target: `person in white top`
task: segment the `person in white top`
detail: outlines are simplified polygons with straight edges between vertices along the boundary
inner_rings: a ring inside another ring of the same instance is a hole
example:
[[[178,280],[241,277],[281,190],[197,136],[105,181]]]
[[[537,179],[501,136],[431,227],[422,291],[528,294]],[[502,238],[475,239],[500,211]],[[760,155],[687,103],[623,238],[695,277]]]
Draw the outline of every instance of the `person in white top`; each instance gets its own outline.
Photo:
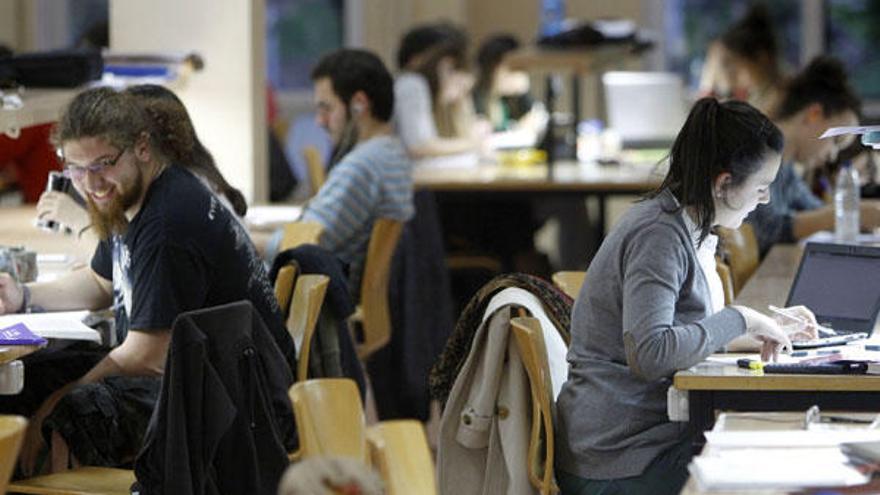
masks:
[[[416,27],[409,31],[402,39],[397,58],[401,71],[394,83],[395,99],[394,118],[397,132],[412,157],[419,159],[478,151],[490,129],[486,122],[477,122],[470,95],[474,79],[465,69],[467,37],[461,30],[447,23],[441,23]]]

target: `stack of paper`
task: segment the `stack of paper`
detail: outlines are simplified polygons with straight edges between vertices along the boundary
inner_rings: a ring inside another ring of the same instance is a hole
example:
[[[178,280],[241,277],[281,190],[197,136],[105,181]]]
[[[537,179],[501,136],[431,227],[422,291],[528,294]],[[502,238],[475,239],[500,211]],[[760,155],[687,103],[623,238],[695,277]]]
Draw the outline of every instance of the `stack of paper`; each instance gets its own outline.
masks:
[[[693,459],[689,469],[702,490],[789,489],[812,487],[850,486],[868,483],[869,477],[854,468],[840,450],[840,444],[857,440],[880,440],[880,430],[857,429],[853,430],[832,430],[740,431],[718,431],[706,432],[707,445],[703,454]]]
[[[702,490],[783,489],[795,489],[809,487],[851,486],[867,483],[870,478],[848,465],[848,458],[841,453],[838,447],[816,448],[770,449],[766,448],[724,449],[709,455],[702,455],[694,459],[690,466],[691,473]]]

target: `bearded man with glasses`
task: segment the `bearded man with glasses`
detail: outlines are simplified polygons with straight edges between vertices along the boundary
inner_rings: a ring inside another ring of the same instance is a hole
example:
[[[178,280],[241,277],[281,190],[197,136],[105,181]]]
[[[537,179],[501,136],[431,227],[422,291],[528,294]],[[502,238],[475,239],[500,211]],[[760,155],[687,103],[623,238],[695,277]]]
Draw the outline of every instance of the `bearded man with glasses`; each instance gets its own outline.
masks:
[[[166,136],[132,95],[105,88],[85,90],[74,99],[56,127],[53,138],[64,164],[64,171],[85,200],[93,227],[100,240],[89,267],[83,267],[51,282],[19,285],[6,274],[0,274],[0,313],[25,312],[37,307],[49,310],[100,309],[112,306],[115,318],[115,347],[109,350],[72,346],[59,351],[41,351],[25,359],[25,390],[17,396],[0,398],[0,412],[32,416],[20,459],[25,475],[34,470],[43,447],[43,427],[59,432],[80,464],[117,465],[130,461],[137,452],[159,392],[174,320],[180,313],[246,299],[252,303],[291,369],[297,369],[294,344],[286,329],[267,274],[246,232],[231,210],[183,162],[194,160],[194,136],[187,135]],[[293,431],[283,431],[286,441]]]

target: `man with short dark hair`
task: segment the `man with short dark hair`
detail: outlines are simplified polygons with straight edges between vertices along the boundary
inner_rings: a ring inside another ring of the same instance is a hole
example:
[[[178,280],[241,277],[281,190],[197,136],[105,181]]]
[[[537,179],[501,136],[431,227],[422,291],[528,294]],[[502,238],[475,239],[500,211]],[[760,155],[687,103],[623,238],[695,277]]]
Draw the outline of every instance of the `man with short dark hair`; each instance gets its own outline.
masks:
[[[350,269],[350,287],[354,293],[358,292],[373,223],[381,217],[405,221],[413,215],[411,162],[402,144],[394,134],[391,122],[394,102],[393,79],[377,55],[361,50],[343,49],[323,57],[312,72],[318,123],[329,132],[340,159],[332,169],[326,182],[306,207],[301,220],[320,223],[323,227],[321,245],[338,256]]]

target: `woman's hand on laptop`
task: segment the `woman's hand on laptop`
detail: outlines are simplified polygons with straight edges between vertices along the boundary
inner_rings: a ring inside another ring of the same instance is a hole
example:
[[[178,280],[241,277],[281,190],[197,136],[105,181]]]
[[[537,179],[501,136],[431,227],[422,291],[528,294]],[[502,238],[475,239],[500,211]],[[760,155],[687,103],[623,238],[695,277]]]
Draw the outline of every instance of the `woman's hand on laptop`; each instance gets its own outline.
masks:
[[[819,338],[818,331],[819,325],[813,312],[805,306],[799,305],[782,308],[771,308],[774,312],[774,318],[778,324],[792,341],[813,340]]]
[[[783,329],[772,318],[745,306],[730,306],[740,312],[744,319],[746,324],[746,334],[761,343],[761,357],[762,361],[776,361],[780,352],[786,349],[790,352],[792,348],[791,342],[789,337]]]

